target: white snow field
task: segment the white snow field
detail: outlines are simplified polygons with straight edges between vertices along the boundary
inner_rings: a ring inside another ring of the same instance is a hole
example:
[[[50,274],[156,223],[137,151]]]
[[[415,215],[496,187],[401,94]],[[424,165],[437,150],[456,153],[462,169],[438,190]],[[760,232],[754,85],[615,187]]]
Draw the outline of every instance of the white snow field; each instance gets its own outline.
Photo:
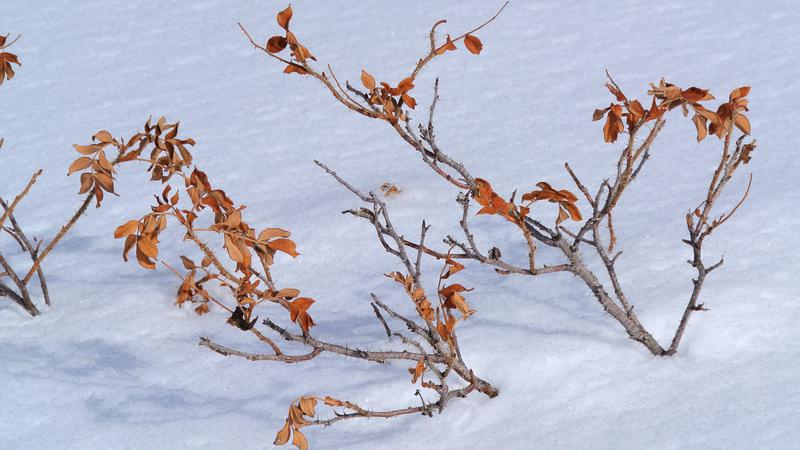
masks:
[[[567,161],[592,189],[614,170],[618,145],[603,144],[601,123],[591,123],[591,112],[613,100],[603,85],[607,68],[629,96],[643,98],[648,84],[663,77],[679,85],[709,88],[721,100],[735,87],[752,85],[750,121],[760,147],[726,192],[723,206],[733,206],[745,188],[747,170],[753,172],[753,186],[745,206],[711,237],[705,252],[710,262],[724,254],[726,264],[708,277],[701,300],[711,311],[694,314],[679,353],[671,359],[653,357],[605,313],[582,282],[568,274],[501,278],[490,268],[469,264],[458,281],[475,288],[468,298],[477,313],[458,330],[466,362],[502,392],[494,400],[478,394],[451,403],[442,415],[343,421],[331,427],[304,429],[313,448],[380,449],[709,449],[800,448],[800,290],[795,279],[800,269],[797,102],[800,97],[800,4],[795,1],[512,1],[497,21],[478,33],[485,47],[478,57],[462,49],[435,60],[416,81],[419,119],[424,117],[436,76],[441,80],[437,127],[440,146],[505,195],[543,181],[574,190],[562,164]],[[0,32],[23,35],[11,50],[23,62],[16,78],[0,87],[0,196],[14,196],[38,167],[45,172],[16,214],[31,234],[48,239],[79,204],[77,176],[65,176],[77,142],[84,144],[100,128],[129,137],[152,115],[180,121],[184,135],[196,138],[195,161],[232,198],[247,205],[249,224],[290,228],[302,254],[297,260],[279,256],[274,272],[282,286],[295,286],[318,301],[311,310],[319,337],[374,349],[389,345],[368,303],[371,291],[400,308],[411,308],[400,287],[382,275],[401,266],[382,250],[369,223],[339,213],[360,203],[311,162],[319,158],[361,189],[374,191],[385,181],[396,183],[403,192],[387,201],[397,227],[414,236],[423,218],[433,225],[428,242],[437,242],[458,228],[457,191],[433,174],[387,126],[346,111],[316,80],[281,73],[283,67],[251,48],[236,25],[241,21],[260,41],[276,33],[275,13],[287,6],[283,2],[64,0],[2,0]],[[167,271],[146,271],[121,259],[122,245],[112,235],[115,226],[145,213],[158,186],[147,182],[142,169],[126,168],[101,210],[91,209],[44,264],[54,305],[34,320],[6,299],[0,302],[0,449],[269,449],[291,401],[302,395],[329,395],[378,409],[417,404],[406,364],[379,365],[327,355],[296,365],[227,358],[196,345],[200,336],[253,352],[263,350],[253,337],[226,325],[223,311],[201,316],[174,306],[175,277]],[[642,321],[662,343],[670,338],[692,289],[683,215],[701,200],[721,147],[715,137],[697,144],[692,122],[673,112],[648,164],[614,215],[622,255],[618,273]],[[357,82],[362,68],[384,80],[401,80],[425,51],[429,27],[441,17],[449,21],[440,31],[457,35],[493,15],[502,1],[294,1],[292,28],[323,64],[332,63],[338,76]],[[498,217],[473,218],[481,246],[497,245],[510,260],[526,259],[517,232]],[[173,258],[188,249],[177,236],[161,250]],[[429,261],[427,283],[435,283],[437,263]],[[271,309],[274,319],[288,323],[285,312]]]

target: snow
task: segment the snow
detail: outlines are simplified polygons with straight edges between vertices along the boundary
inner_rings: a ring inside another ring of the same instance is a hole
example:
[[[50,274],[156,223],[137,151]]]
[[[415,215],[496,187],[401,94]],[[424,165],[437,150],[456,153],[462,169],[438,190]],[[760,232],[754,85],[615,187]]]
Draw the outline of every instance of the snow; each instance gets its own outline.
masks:
[[[543,180],[569,188],[564,160],[592,187],[613,170],[615,147],[603,143],[600,125],[590,122],[591,111],[611,101],[603,85],[607,68],[630,96],[639,96],[662,76],[679,85],[708,87],[720,98],[739,85],[752,85],[750,121],[759,146],[749,167],[755,180],[746,207],[712,236],[706,251],[710,258],[724,254],[725,265],[709,277],[701,299],[712,311],[693,316],[679,355],[669,359],[653,358],[605,314],[581,282],[563,274],[538,278],[498,277],[490,268],[470,266],[458,280],[476,288],[468,298],[478,313],[459,330],[467,363],[502,391],[495,400],[476,395],[452,403],[441,416],[341,422],[332,427],[307,429],[314,448],[797,448],[800,444],[798,291],[794,276],[800,270],[796,178],[800,169],[791,100],[800,94],[797,57],[800,8],[794,1],[542,2],[513,1],[496,22],[480,32],[484,53],[453,52],[433,63],[416,82],[417,101],[427,105],[435,76],[442,79],[437,132],[441,146],[505,195]],[[234,199],[246,204],[250,224],[290,228],[303,256],[278,260],[278,280],[318,300],[312,309],[319,337],[372,348],[387,346],[368,304],[369,292],[403,306],[403,293],[383,275],[399,265],[380,249],[368,224],[338,213],[359,204],[311,161],[321,159],[361,189],[374,189],[389,180],[404,191],[389,201],[394,222],[408,235],[415,234],[423,217],[433,224],[429,242],[436,242],[457,226],[456,192],[428,170],[389,128],[346,111],[315,81],[279,73],[283,68],[251,49],[236,25],[240,20],[261,40],[277,30],[273,15],[285,5],[271,2],[93,0],[82,2],[5,0],[0,32],[24,35],[12,50],[23,62],[16,78],[0,88],[0,134],[7,141],[0,155],[0,196],[16,194],[37,167],[46,171],[17,213],[29,233],[48,238],[78,205],[78,180],[64,176],[76,143],[84,143],[100,128],[129,137],[151,115],[181,121],[184,134],[197,139],[196,162]],[[328,355],[296,366],[224,358],[196,345],[199,336],[258,352],[258,342],[226,325],[220,311],[201,317],[174,307],[175,279],[168,271],[148,272],[120,259],[121,243],[110,236],[115,226],[144,213],[156,188],[130,167],[119,176],[117,197],[86,216],[44,264],[55,306],[33,320],[7,301],[0,305],[0,448],[269,448],[292,400],[304,394],[329,395],[379,409],[416,403],[405,365],[378,366]],[[623,254],[618,271],[642,321],[663,343],[679,320],[691,287],[682,214],[699,202],[719,148],[712,138],[695,145],[692,123],[673,113],[647,167],[614,216]],[[447,17],[446,32],[458,33],[492,15],[500,3],[477,1],[360,2],[340,1],[295,1],[292,26],[303,42],[341,77],[356,81],[363,67],[380,79],[399,81],[425,50],[429,25]],[[474,220],[481,245],[498,245],[509,258],[525,259],[510,226],[488,217]],[[725,200],[733,205],[747,183],[741,173]]]

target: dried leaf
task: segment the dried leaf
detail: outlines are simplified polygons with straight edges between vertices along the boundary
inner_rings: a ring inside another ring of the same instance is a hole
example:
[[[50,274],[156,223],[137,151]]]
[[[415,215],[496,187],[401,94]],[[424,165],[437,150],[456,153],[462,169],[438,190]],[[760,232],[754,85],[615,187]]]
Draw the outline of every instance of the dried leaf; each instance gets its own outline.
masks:
[[[465,46],[471,53],[476,54],[480,54],[483,47],[482,42],[476,37],[469,34],[465,36],[464,41]]]
[[[299,402],[300,409],[301,409],[304,415],[311,417],[315,417],[315,408],[318,401],[313,397],[302,397]]]
[[[119,238],[126,237],[136,232],[138,229],[139,222],[136,220],[130,220],[116,228],[114,235],[115,238]]]
[[[145,255],[151,258],[157,258],[158,254],[157,241],[146,237],[140,237],[137,241],[137,250],[139,250]]]
[[[441,55],[445,53],[447,51],[453,51],[457,49],[455,45],[452,41],[450,35],[447,35],[445,44],[444,44],[437,49],[434,53],[437,55]]]
[[[732,102],[747,96],[751,90],[750,86],[744,86],[735,89],[731,91],[730,96],[730,101]]]
[[[593,121],[597,121],[603,118],[610,108],[607,108],[603,109],[596,109],[593,114],[592,119]]]
[[[287,419],[284,426],[281,429],[276,435],[276,437],[273,443],[274,445],[278,446],[286,444],[288,442],[290,435],[290,423],[288,419]]]
[[[126,239],[123,250],[123,260],[127,263],[128,259],[127,255],[129,252],[133,247],[136,242],[136,236],[134,235],[129,235]]]
[[[614,95],[617,101],[623,102],[627,100],[626,96],[618,89],[613,85],[609,83],[604,84],[610,92]]]
[[[301,292],[297,289],[293,288],[285,288],[281,289],[276,293],[274,295],[275,298],[283,298],[285,299],[297,297],[300,293]]]
[[[68,170],[68,176],[75,172],[86,169],[90,166],[92,162],[92,158],[86,156],[77,158],[69,167]]]
[[[93,140],[98,140],[103,143],[108,143],[112,142],[113,138],[113,137],[109,132],[105,130],[101,130],[93,136],[92,137]]]
[[[696,127],[697,131],[697,141],[700,142],[707,136],[707,125],[706,118],[698,114],[694,114],[693,121]]]
[[[276,18],[279,25],[280,26],[287,31],[289,30],[289,23],[291,19],[293,14],[292,9],[290,4],[286,9],[278,13]]]
[[[741,130],[745,134],[750,135],[750,123],[748,118],[742,114],[735,114],[734,118],[734,122],[735,126]]]
[[[288,231],[280,228],[266,228],[258,235],[258,240],[263,241],[267,241],[274,238],[281,237],[288,237],[292,234]]]
[[[267,42],[266,47],[269,53],[278,53],[284,50],[287,45],[287,41],[285,37],[281,36],[272,36]]]
[[[224,246],[229,255],[232,260],[238,263],[244,263],[245,257],[229,234],[225,234],[224,241]]]
[[[362,70],[361,79],[362,83],[365,87],[371,91],[371,90],[375,89],[376,85],[376,81],[375,81],[374,77],[364,70]]]
[[[90,155],[95,153],[101,149],[101,146],[96,144],[88,145],[80,145],[74,144],[73,147],[80,153],[84,155]]]
[[[287,65],[283,72],[283,73],[287,74],[296,73],[302,75],[308,74],[307,73],[307,71],[301,67],[295,64],[291,64]]]
[[[711,100],[715,97],[709,94],[709,89],[702,89],[695,87],[690,87],[689,89],[682,91],[681,95],[683,98],[691,103],[695,103],[700,101]]]
[[[295,428],[293,435],[292,444],[301,450],[308,450],[308,442],[306,438],[303,433],[301,433],[299,429]]]
[[[296,257],[300,254],[296,250],[296,244],[292,240],[288,239],[278,239],[268,242],[268,246],[275,250],[281,251],[293,257]]]
[[[193,270],[197,267],[193,260],[185,256],[181,255],[180,258],[184,267],[188,270]]]

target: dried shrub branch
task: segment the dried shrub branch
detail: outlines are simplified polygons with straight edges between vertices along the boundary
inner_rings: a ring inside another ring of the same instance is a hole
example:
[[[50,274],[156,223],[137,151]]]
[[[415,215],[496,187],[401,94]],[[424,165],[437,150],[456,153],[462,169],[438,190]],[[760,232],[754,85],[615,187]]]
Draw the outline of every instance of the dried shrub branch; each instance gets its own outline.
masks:
[[[178,138],[179,125],[161,118],[154,125],[149,119],[143,130],[127,140],[113,137],[107,130],[96,133],[89,145],[74,145],[80,156],[70,165],[70,173],[80,173],[81,193],[89,192],[100,207],[104,193],[113,193],[117,163],[144,162],[151,179],[163,186],[149,212],[137,219],[128,220],[115,230],[114,237],[124,239],[123,258],[133,251],[140,266],[151,271],[160,265],[174,273],[180,280],[176,298],[177,306],[192,304],[197,314],[205,314],[215,305],[229,313],[228,324],[255,335],[271,352],[253,353],[231,348],[203,337],[199,345],[226,356],[239,357],[254,361],[301,363],[326,353],[383,364],[395,362],[415,365],[409,369],[421,405],[395,410],[374,411],[327,396],[319,399],[332,410],[330,419],[307,420],[315,414],[308,402],[318,397],[304,397],[291,407],[286,425],[276,438],[276,443],[286,442],[289,432],[302,449],[307,444],[301,428],[310,425],[329,425],[343,419],[363,417],[389,417],[418,413],[430,415],[443,409],[450,400],[477,391],[494,398],[499,392],[492,385],[475,375],[462,358],[455,329],[475,312],[467,305],[464,293],[471,290],[460,284],[445,285],[443,281],[463,269],[463,265],[446,255],[438,279],[436,300],[431,301],[423,288],[421,262],[427,226],[423,223],[420,234],[420,249],[412,250],[394,228],[386,204],[373,193],[365,194],[350,185],[351,190],[371,206],[371,213],[380,218],[377,234],[386,249],[400,260],[404,269],[386,275],[402,286],[415,314],[403,313],[373,295],[370,305],[392,345],[385,349],[363,349],[317,339],[311,331],[315,323],[309,310],[316,300],[301,296],[298,288],[278,287],[271,270],[277,251],[296,258],[299,254],[289,231],[279,228],[254,229],[244,220],[245,205],[237,205],[223,190],[213,188],[208,176],[194,164],[190,148],[196,143],[190,138]],[[168,263],[158,256],[164,233],[170,223],[176,223],[195,256],[180,255],[182,267]],[[272,316],[266,306],[271,303],[287,311],[289,323],[299,327],[295,332]],[[294,354],[260,331],[256,309],[265,328],[291,347],[307,347],[305,351]],[[228,293],[222,298],[213,296],[207,287],[209,283],[215,283]],[[110,148],[119,152],[114,164],[109,163],[105,153]],[[423,392],[431,392],[437,398],[429,402]]]
[[[464,237],[449,236],[445,242],[460,252],[450,257],[471,260],[494,267],[498,273],[534,276],[555,272],[571,272],[583,281],[603,308],[622,325],[629,337],[641,343],[654,355],[667,356],[676,353],[691,313],[705,309],[698,301],[706,276],[722,264],[722,260],[708,267],[702,260],[704,239],[730,218],[745,200],[750,185],[736,206],[715,218],[711,218],[718,199],[738,168],[749,161],[757,143],[743,141],[751,131],[747,116],[749,87],[736,88],[716,110],[706,108],[702,103],[715,99],[707,90],[694,87],[683,89],[663,80],[648,91],[650,107],[646,109],[639,100],[628,98],[609,74],[606,86],[615,99],[609,106],[594,112],[593,120],[604,120],[603,135],[605,143],[615,143],[622,135],[628,135],[616,161],[616,170],[592,193],[567,163],[565,168],[589,206],[587,217],[577,207],[580,198],[568,190],[555,188],[543,181],[536,183],[537,188],[520,196],[520,202],[513,193],[508,200],[494,191],[489,181],[474,175],[461,163],[443,151],[436,141],[433,116],[438,99],[438,79],[434,86],[434,97],[429,109],[426,123],[412,124],[411,116],[417,102],[411,96],[417,73],[433,59],[457,48],[454,44],[461,39],[470,53],[479,54],[484,46],[472,33],[493,20],[495,16],[478,28],[455,39],[437,40],[436,30],[444,21],[437,22],[429,32],[430,49],[399,84],[380,83],[366,70],[361,73],[361,89],[346,83],[343,89],[328,65],[329,75],[311,65],[317,60],[285,25],[286,37],[271,37],[266,46],[259,46],[242,26],[243,31],[256,48],[287,65],[285,72],[311,76],[322,82],[339,102],[358,114],[387,123],[435,173],[459,189],[458,202],[463,211],[460,224]],[[669,346],[662,346],[640,322],[620,282],[615,265],[622,252],[613,253],[618,245],[613,220],[613,213],[624,192],[640,175],[656,140],[666,123],[666,113],[678,108],[687,116],[691,111],[699,142],[709,135],[714,135],[722,142],[722,153],[702,203],[686,216],[689,236],[684,242],[692,248],[693,258],[688,262],[697,272],[689,302]],[[497,247],[485,252],[478,248],[468,222],[470,205],[473,201],[481,207],[477,213],[499,216],[516,226],[527,249],[528,259],[525,263],[505,261]],[[387,223],[373,211],[374,199],[357,194],[350,184],[325,168],[337,181],[359,197],[368,206],[349,212],[372,223],[385,249],[395,255],[401,251],[387,248]],[[530,216],[531,203],[544,200],[557,206],[557,218],[552,226],[539,218]],[[563,260],[550,265],[539,264],[535,255],[539,245],[557,248]],[[587,255],[597,257],[603,264],[611,289],[590,269],[584,259]],[[442,251],[400,238],[403,245],[437,258],[446,257]],[[279,55],[287,45],[269,45],[284,42],[291,48],[287,59]],[[572,230],[566,225],[571,221],[579,224]]]

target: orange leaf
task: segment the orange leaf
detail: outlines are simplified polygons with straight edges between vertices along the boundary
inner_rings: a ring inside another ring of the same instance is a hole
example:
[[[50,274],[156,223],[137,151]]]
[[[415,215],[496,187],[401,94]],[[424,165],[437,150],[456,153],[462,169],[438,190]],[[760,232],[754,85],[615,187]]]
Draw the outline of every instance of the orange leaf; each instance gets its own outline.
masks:
[[[265,241],[278,237],[288,237],[292,234],[288,231],[280,228],[266,228],[258,235],[258,240]]]
[[[483,47],[482,42],[476,37],[469,34],[464,37],[464,43],[466,47],[471,53],[476,54],[480,54]]]
[[[297,427],[296,429],[295,427],[293,436],[292,443],[295,446],[300,450],[308,450],[308,442],[305,436],[300,431]]]
[[[107,131],[105,130],[101,130],[93,136],[92,137],[93,140],[96,139],[103,143],[110,143],[113,139],[112,135]]]
[[[730,94],[730,101],[732,102],[747,96],[749,93],[751,89],[749,86],[745,86],[734,89]]]
[[[605,85],[610,92],[614,95],[617,100],[617,101],[621,101],[623,102],[627,100],[627,99],[623,93],[618,89],[610,83],[606,83]]]
[[[288,419],[287,419],[284,426],[282,428],[277,434],[273,444],[277,446],[283,445],[287,443],[289,439],[290,435],[290,423]]]
[[[402,94],[401,98],[406,106],[407,105],[409,108],[414,109],[416,105],[416,102],[414,98],[406,94]]]
[[[129,252],[133,247],[136,241],[136,236],[134,235],[128,235],[124,244],[123,255],[123,260],[127,263],[128,259],[127,255]]]
[[[424,358],[420,358],[416,364],[415,368],[409,368],[408,370],[411,375],[412,373],[412,384],[416,383],[418,379],[422,376],[425,370],[424,362]]]
[[[745,134],[750,134],[750,123],[747,117],[741,114],[736,114],[734,117],[734,122],[735,126],[741,130]]]
[[[299,254],[296,250],[296,244],[292,240],[288,239],[277,239],[267,243],[268,246],[275,250],[281,251],[293,257],[297,257]]]
[[[307,73],[307,71],[301,67],[295,64],[290,64],[284,69],[283,73],[287,74],[296,73],[302,75],[308,74]]]
[[[139,250],[145,255],[152,258],[157,258],[158,254],[157,241],[144,237],[140,237],[137,242],[137,250]]]
[[[314,397],[302,397],[299,402],[300,408],[305,415],[310,417],[314,417],[315,413],[315,408],[317,401]]]
[[[156,267],[154,262],[149,259],[149,257],[142,252],[140,247],[137,241],[136,252],[137,260],[140,265],[146,269],[150,270],[154,270]]]
[[[68,170],[68,176],[77,171],[83,170],[89,167],[92,162],[92,158],[86,156],[77,158],[69,167]]]
[[[565,205],[567,209],[570,214],[571,219],[575,221],[580,221],[582,220],[582,216],[579,209],[574,204],[570,203],[566,203]]]
[[[73,147],[80,153],[84,155],[90,155],[95,153],[101,149],[101,146],[96,144],[88,145],[80,145],[74,144]]]
[[[116,228],[114,235],[115,238],[119,238],[126,237],[137,231],[139,222],[136,220],[131,220]]]
[[[376,85],[376,83],[374,77],[364,70],[362,70],[361,80],[363,85],[368,89],[371,90],[375,89]]]
[[[290,4],[286,9],[278,13],[276,18],[279,25],[280,26],[288,32],[289,27],[289,23],[291,19],[293,14],[292,9]]]
[[[707,136],[707,125],[706,118],[698,114],[694,114],[693,121],[696,127],[697,131],[697,141],[700,142]]]
[[[701,101],[714,99],[713,95],[709,94],[708,89],[702,89],[695,87],[690,87],[689,89],[682,91],[681,96],[689,102],[694,103]]]
[[[439,47],[434,53],[437,55],[441,55],[447,51],[453,51],[457,49],[457,48],[452,41],[450,35],[447,35],[446,43]]]
[[[285,49],[287,44],[286,38],[282,36],[272,36],[267,42],[266,49],[267,47],[268,52],[273,53],[278,53]]]

